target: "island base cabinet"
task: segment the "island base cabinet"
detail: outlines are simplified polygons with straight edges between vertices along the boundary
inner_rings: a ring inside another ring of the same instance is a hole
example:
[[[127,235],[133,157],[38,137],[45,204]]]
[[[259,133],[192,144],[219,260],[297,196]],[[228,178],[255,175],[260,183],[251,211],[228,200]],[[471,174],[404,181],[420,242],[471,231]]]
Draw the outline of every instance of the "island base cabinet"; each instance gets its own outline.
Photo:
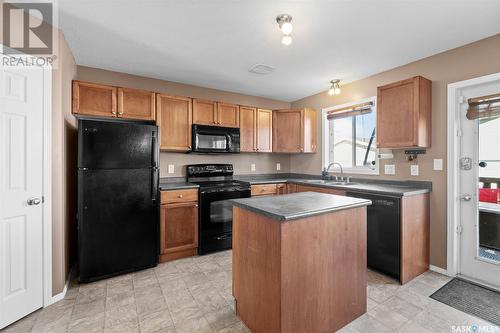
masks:
[[[242,208],[234,207],[233,214],[233,289],[237,314],[253,333],[272,333],[276,332],[297,333],[333,332],[341,328],[366,312],[367,283],[366,270],[366,207],[353,208],[285,222],[278,221]]]

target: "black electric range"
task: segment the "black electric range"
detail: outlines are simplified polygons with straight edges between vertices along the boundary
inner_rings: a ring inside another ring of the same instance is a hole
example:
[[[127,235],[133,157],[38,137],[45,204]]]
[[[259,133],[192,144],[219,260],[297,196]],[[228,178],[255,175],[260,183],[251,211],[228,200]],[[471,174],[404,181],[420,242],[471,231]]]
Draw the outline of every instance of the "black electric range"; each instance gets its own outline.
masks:
[[[250,183],[236,180],[233,179],[233,168],[232,164],[198,164],[187,166],[187,182],[199,184],[199,225],[198,252],[200,255],[229,249],[232,247],[232,206],[231,199],[242,198],[247,198],[251,196]]]

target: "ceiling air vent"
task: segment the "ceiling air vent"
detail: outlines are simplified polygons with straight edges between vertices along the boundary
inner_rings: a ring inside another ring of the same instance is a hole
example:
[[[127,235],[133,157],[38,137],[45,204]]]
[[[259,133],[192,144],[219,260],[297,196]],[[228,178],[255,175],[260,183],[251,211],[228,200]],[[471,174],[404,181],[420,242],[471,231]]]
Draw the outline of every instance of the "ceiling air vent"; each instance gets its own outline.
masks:
[[[261,64],[254,64],[249,70],[249,72],[256,74],[263,75],[271,74],[275,69],[275,68],[269,65]]]

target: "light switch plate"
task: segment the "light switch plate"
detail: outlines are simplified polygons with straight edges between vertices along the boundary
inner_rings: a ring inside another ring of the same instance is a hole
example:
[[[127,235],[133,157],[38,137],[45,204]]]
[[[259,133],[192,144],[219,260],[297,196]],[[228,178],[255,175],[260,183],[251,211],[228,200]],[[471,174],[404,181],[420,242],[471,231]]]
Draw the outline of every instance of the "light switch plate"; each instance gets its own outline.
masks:
[[[419,174],[419,166],[417,165],[411,165],[410,168],[410,174],[413,176],[418,176]]]
[[[251,165],[251,171],[256,171],[256,166],[253,162]]]
[[[281,170],[281,166],[280,163],[276,163],[276,169],[277,171]]]
[[[174,174],[175,170],[175,169],[173,164],[169,164],[168,167],[168,174]]]
[[[434,170],[439,171],[443,170],[443,159],[434,159],[433,166]]]
[[[384,166],[384,173],[388,175],[395,175],[395,165],[394,165],[389,164]]]

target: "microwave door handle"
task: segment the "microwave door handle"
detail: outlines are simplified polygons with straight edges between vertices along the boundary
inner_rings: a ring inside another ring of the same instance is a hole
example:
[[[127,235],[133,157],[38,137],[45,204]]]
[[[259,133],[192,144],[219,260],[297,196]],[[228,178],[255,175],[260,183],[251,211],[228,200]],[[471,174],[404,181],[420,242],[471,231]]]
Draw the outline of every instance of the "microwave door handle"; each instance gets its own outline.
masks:
[[[231,136],[230,135],[226,133],[225,135],[226,137],[226,151],[230,151],[231,149],[232,144],[231,140]]]

